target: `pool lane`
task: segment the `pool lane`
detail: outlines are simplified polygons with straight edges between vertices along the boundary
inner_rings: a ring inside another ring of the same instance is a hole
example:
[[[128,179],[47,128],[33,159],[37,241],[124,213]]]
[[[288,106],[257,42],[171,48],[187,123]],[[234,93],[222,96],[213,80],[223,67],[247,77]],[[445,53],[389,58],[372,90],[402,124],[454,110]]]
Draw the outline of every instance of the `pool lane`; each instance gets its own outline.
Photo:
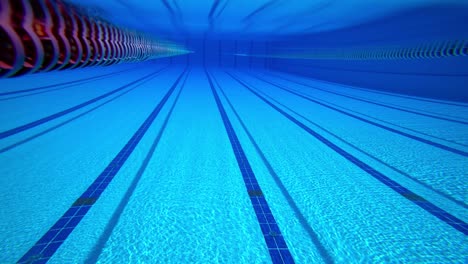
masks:
[[[464,201],[465,191],[463,187],[463,180],[468,162],[467,157],[436,148],[431,145],[419,142],[373,125],[345,115],[340,112],[302,98],[261,81],[250,78],[243,78],[249,80],[248,82],[267,94],[271,95],[289,107],[336,134],[345,140],[357,146],[361,149],[405,172],[459,201]]]
[[[4,209],[0,211],[0,263],[12,263],[17,260],[45,233],[76,199],[92,182],[125,144],[141,124],[180,73],[183,69],[171,68],[166,71],[156,78],[151,80],[132,92],[128,93],[105,105],[79,118],[0,155],[0,173],[2,177],[0,181],[0,207]],[[41,129],[48,129],[66,119],[62,118],[42,125]],[[71,119],[91,109],[92,105],[68,115]],[[124,83],[132,80],[132,76],[123,76],[120,80]],[[34,130],[22,132],[25,137],[34,135]],[[54,78],[58,73],[50,73],[49,78]],[[2,140],[7,142],[15,137]],[[10,239],[15,236],[14,242]]]
[[[161,100],[131,138],[104,170],[87,189],[71,206],[64,214],[36,243],[17,263],[29,263],[32,261],[48,261],[56,251],[80,222],[92,206],[106,189],[127,159],[132,153],[135,148],[158,115],[160,111],[178,85],[186,71],[186,69],[177,79]]]
[[[292,87],[291,91],[337,108],[346,112],[354,114],[363,118],[401,131],[405,131],[413,135],[418,135],[423,138],[431,138],[432,141],[456,148],[464,148],[468,147],[468,142],[463,132],[467,127],[466,125],[436,120],[422,116],[416,116],[410,113],[400,111],[395,109],[387,109],[380,106],[335,95],[331,93],[326,93],[319,90],[313,90],[308,87],[305,87],[294,82],[286,81],[282,79],[276,80],[260,77],[257,75],[254,77],[288,89]],[[377,97],[375,100],[379,100]]]
[[[275,215],[273,231],[280,230],[296,263],[365,263],[390,262],[399,259],[408,262],[441,263],[462,263],[468,251],[465,245],[466,235],[425,211],[434,209],[423,195],[392,178],[382,169],[325,133],[303,119],[313,119],[346,139],[348,134],[336,129],[332,119],[341,114],[310,114],[321,107],[312,106],[301,98],[249,79],[246,85],[258,88],[263,100],[225,73],[213,71],[210,80],[200,68],[189,74],[183,90],[180,84],[167,99],[164,94],[183,69],[174,67],[153,79],[148,78],[141,82],[142,86],[131,93],[129,88],[23,133],[26,138],[36,137],[0,154],[0,174],[5,176],[0,182],[2,187],[0,221],[0,262],[11,263],[18,260],[25,252],[39,263],[49,260],[50,264],[79,262],[88,263],[168,262],[185,263],[189,262],[256,263],[292,263],[281,258],[281,253],[270,256],[268,248],[284,250],[275,240],[279,233],[265,233],[268,220],[258,210],[258,197],[268,199],[268,212]],[[49,229],[66,209],[74,211],[72,216],[62,215],[67,222],[63,229]],[[165,97],[166,102],[150,125],[144,126],[145,119]],[[261,191],[246,192],[246,185],[253,185],[250,177],[246,183],[244,173],[255,176],[253,186],[262,186]],[[107,170],[111,174],[97,185],[93,185],[94,178]],[[301,113],[295,113],[272,99],[276,98]],[[34,242],[46,233],[41,240],[50,242],[34,246]],[[122,76],[119,82],[131,82],[132,76]],[[341,124],[345,126],[358,122],[354,120]],[[138,136],[139,144],[129,143]],[[306,127],[316,133],[312,137]],[[234,73],[243,81],[245,76]]]
[[[434,99],[422,97],[413,96],[401,94],[388,92],[372,89],[354,86],[344,84],[329,82],[329,81],[310,78],[291,73],[279,72],[276,71],[275,74],[284,75],[291,77],[302,79],[309,81],[312,81],[323,84],[330,84],[334,86],[337,85],[344,88],[349,88],[347,89],[362,91],[369,94],[375,94],[382,95],[393,98],[400,98],[408,102],[412,102],[416,101],[421,102],[426,102],[430,103],[431,107],[435,104],[437,105],[456,106],[454,107],[468,108],[468,104],[467,103],[451,101]]]
[[[378,127],[389,131],[409,138],[420,142],[425,143],[444,150],[463,156],[468,157],[468,152],[463,150],[458,149],[442,144],[428,140],[424,138],[407,133],[393,128],[388,126],[384,125],[378,123],[340,109],[315,99],[310,96],[308,96],[285,87],[286,86],[279,85],[264,79],[260,79],[287,92],[295,95],[309,101],[331,109],[340,113],[356,119],[360,121],[365,122]]]
[[[250,142],[266,168],[283,195],[286,199],[288,204],[294,212],[295,216],[298,218],[299,222],[309,236],[313,242],[320,256],[324,263],[334,263],[333,259],[328,251],[321,242],[319,237],[314,229],[314,227],[310,226],[307,220],[294,200],[277,173],[270,162],[269,162],[253,137],[249,130],[244,123],[224,91],[222,87],[217,81],[215,77],[213,76],[214,81],[226,101],[240,125],[246,134]],[[315,262],[319,262],[318,257]]]
[[[308,87],[310,91],[314,90],[350,99],[367,103],[386,108],[400,111],[413,114],[451,122],[463,124],[468,124],[465,117],[459,118],[453,117],[449,114],[440,114],[432,112],[432,110],[428,110],[422,111],[408,105],[404,106],[396,105],[390,102],[386,102],[381,100],[371,100],[358,95],[354,95],[352,94],[335,91],[331,89],[326,89],[317,85],[311,85],[304,82],[276,75],[269,75],[297,85]]]
[[[110,73],[96,75],[89,77],[76,80],[63,82],[54,84],[37,87],[11,91],[5,92],[0,92],[0,97],[6,96],[26,93],[40,91],[47,89],[55,88],[60,87],[73,87],[82,83],[105,78],[108,78],[112,76],[130,71],[135,69],[137,68],[129,68],[131,69],[126,69],[122,70],[114,71]]]
[[[253,207],[258,220],[273,263],[294,263],[293,259],[278,225],[259,184],[236,134],[220,100],[209,74],[206,72],[213,95],[220,113],[233,150],[240,170],[242,175]]]
[[[294,82],[301,87],[307,86],[320,87],[330,91],[333,91],[348,95],[360,97],[371,101],[384,102],[401,107],[407,107],[417,111],[426,112],[430,112],[437,115],[445,116],[465,120],[467,120],[466,116],[468,115],[468,104],[459,102],[444,101],[440,101],[433,99],[411,96],[407,96],[400,94],[386,92],[358,87],[316,79],[279,72],[262,72],[265,74],[272,80],[279,80],[283,83],[289,83]]]
[[[258,90],[254,88],[253,89],[257,92],[278,106],[287,111],[318,128],[322,131],[336,139],[341,143],[344,143],[345,147],[356,151],[360,154],[364,154],[368,158],[372,160],[377,162],[379,166],[384,166],[388,168],[414,182],[418,185],[423,186],[431,192],[436,193],[446,199],[454,203],[463,208],[468,209],[468,205],[462,200],[458,200],[454,198],[440,190],[436,189],[428,184],[416,178],[386,162],[380,159],[361,149],[357,146],[345,140],[338,135],[334,133],[294,110],[267,94]],[[440,197],[437,197],[438,201],[440,201]]]
[[[161,69],[153,72],[117,88],[106,93],[100,95],[96,97],[63,110],[50,115],[28,123],[0,132],[0,139],[6,138],[19,133],[43,124],[60,117],[78,110],[89,105],[104,99],[114,94],[141,82],[154,76],[163,70]]]
[[[311,136],[289,120],[250,93],[239,89],[240,85],[225,77],[219,77],[221,83],[225,86],[227,95],[238,109],[240,115],[284,184],[308,221],[315,229],[321,241],[337,262],[357,261],[362,262],[390,261],[397,258],[409,261],[432,262],[460,261],[467,250],[460,250],[459,243],[464,240],[465,235],[430,214],[387,186],[383,184],[318,140]],[[291,249],[301,251],[305,241],[299,240],[300,236],[294,236]],[[280,206],[282,200],[275,200],[275,206]],[[249,160],[253,154],[246,152]],[[288,231],[290,227],[279,225]],[[289,221],[280,216],[281,221]],[[265,184],[271,190],[272,186]],[[418,247],[412,248],[415,243]],[[241,138],[242,143],[245,137]]]
[[[253,93],[263,101],[287,118],[313,136],[342,156],[369,174],[401,195],[449,225],[466,235],[468,235],[468,224],[435,205],[422,197],[389,178],[343,149],[336,145],[289,114],[272,103],[264,97],[256,92],[248,85],[235,76],[227,73],[232,77]]]
[[[155,152],[156,149],[165,130],[180,96],[181,93],[185,86],[187,78],[190,74],[190,69],[184,78],[184,79],[177,93],[161,126],[156,137],[151,145],[151,146],[135,176],[119,203],[119,204],[96,243],[86,259],[86,263],[96,263],[102,251],[119,221],[121,216],[124,211],[136,188],[140,182],[142,176]]]
[[[99,263],[157,262],[165,263],[270,263],[270,256],[244,183],[214,99],[207,78],[202,69],[193,69],[155,152],[121,217],[98,260]]]
[[[0,154],[27,143],[32,140],[51,132],[65,125],[93,112],[119,98],[136,89],[155,78],[159,76],[160,73],[168,68],[163,68],[162,71],[159,71],[158,74],[154,75],[149,78],[134,85],[130,88],[119,93],[109,99],[86,110],[59,123],[42,130],[42,131],[33,134],[16,141],[13,143],[6,144],[5,146],[0,146]]]
[[[0,88],[0,94],[10,92],[15,92],[28,89],[44,89],[79,83],[98,76],[111,74],[122,71],[129,71],[142,66],[140,65],[136,66],[135,64],[122,64],[118,65],[114,65],[111,67],[85,68],[75,69],[72,71],[60,71],[59,77],[54,77],[51,81],[51,76],[50,72],[46,72],[24,75],[20,77],[2,79],[2,85]],[[31,83],[31,86],[25,86],[24,83]]]

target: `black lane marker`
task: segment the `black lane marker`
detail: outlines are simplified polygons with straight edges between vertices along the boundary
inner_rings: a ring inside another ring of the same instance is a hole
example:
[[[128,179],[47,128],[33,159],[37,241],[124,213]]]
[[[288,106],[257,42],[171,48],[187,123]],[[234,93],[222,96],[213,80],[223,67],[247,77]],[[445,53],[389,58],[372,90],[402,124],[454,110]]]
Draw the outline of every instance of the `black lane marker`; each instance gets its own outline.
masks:
[[[231,74],[227,73],[229,75],[256,96],[271,107],[287,118],[295,124],[333,150],[337,153],[363,170],[373,177],[389,187],[399,194],[428,212],[464,234],[468,236],[468,224],[433,204],[429,201],[413,192],[374,169],[351,154],[342,149],[313,130],[269,101],[264,97],[252,89],[246,84]],[[417,199],[413,198],[417,197]]]
[[[228,104],[244,130],[253,146],[271,175],[273,179],[283,195],[284,195],[289,205],[293,210],[295,214],[302,226],[308,234],[323,259],[325,263],[334,263],[333,259],[325,247],[321,242],[318,235],[310,225],[305,217],[302,213],[301,210],[292,197],[288,190],[284,185],[279,176],[273,168],[273,167],[267,159],[248,129],[232,104],[219,83],[217,81],[214,76],[212,76],[214,80]]]
[[[206,74],[214,97],[221,116],[241,173],[251,202],[257,218],[270,254],[273,263],[295,263],[287,246],[279,227],[273,215],[262,191],[259,185],[249,162],[235,132],[217,93],[210,76],[205,69]]]
[[[290,63],[289,68],[300,67],[299,70],[302,70],[303,68],[310,69],[322,69],[330,71],[334,71],[357,72],[368,73],[387,74],[391,75],[418,76],[422,76],[453,77],[468,77],[468,75],[464,73],[457,74],[459,73],[452,74],[436,73],[414,72],[391,72],[385,71],[369,70],[365,70],[345,68],[338,68],[322,66],[311,65],[299,64],[291,64]]]
[[[259,89],[251,88],[272,101],[305,120],[324,131],[335,138],[354,149],[362,153],[368,157],[391,169],[396,172],[417,183],[438,194],[455,203],[460,206],[465,207],[463,208],[468,208],[468,205],[464,201],[458,200],[448,194],[444,193],[444,192],[434,188],[426,183],[393,166],[378,158],[347,141],[325,128],[306,117],[270,96],[264,92],[257,90]]]
[[[81,82],[85,82],[97,79],[104,78],[124,72],[132,70],[136,68],[136,67],[133,68],[119,71],[101,75],[81,79],[77,80],[60,83],[56,84],[48,85],[40,87],[33,88],[14,91],[0,93],[0,96],[13,95],[11,94],[28,93],[26,92],[41,90],[50,88],[63,86],[67,85],[71,85],[67,87],[69,87],[81,84]],[[74,84],[72,85],[69,84]]]
[[[464,147],[468,147],[468,145],[463,143],[458,142],[444,138],[425,133],[417,130],[392,123],[382,119],[371,116],[367,114],[350,109],[324,100],[320,100],[320,101],[336,107],[344,110],[350,112],[363,116],[364,116],[370,119],[376,120],[380,122],[400,128],[406,130],[422,135],[439,140],[458,145]],[[255,78],[256,78],[263,81],[263,79],[259,78],[256,76],[251,74],[247,74]],[[278,77],[275,75],[270,75],[276,77]],[[296,90],[292,90],[297,92],[299,92]]]
[[[323,80],[314,79],[309,77],[306,78],[306,79],[337,85],[356,90],[360,90],[371,93],[383,94],[384,95],[398,97],[411,100],[428,102],[433,103],[463,107],[468,107],[468,104],[458,103],[451,101],[444,101],[434,100],[426,98],[414,96],[408,96],[401,94],[386,92],[370,89],[355,87],[343,84],[330,82]],[[292,72],[289,74],[296,75],[302,75],[296,72]],[[280,78],[285,79],[284,77],[281,77],[277,75],[273,75]]]
[[[269,1],[264,3],[264,4],[257,8],[241,20],[245,23],[251,21],[254,17],[263,11],[269,8],[275,4],[276,2],[277,4],[277,0],[271,0]]]
[[[158,76],[160,72],[159,73],[137,84],[133,87],[102,103],[84,112],[83,112],[76,116],[62,122],[49,128],[17,142],[5,147],[0,149],[0,154],[15,148],[24,144],[32,140],[48,133],[67,124],[80,118],[100,108],[130,92],[139,87]],[[165,67],[162,71],[166,70],[169,67]]]
[[[20,126],[15,128],[0,132],[0,139],[6,138],[13,135],[35,127],[75,111],[80,109],[95,102],[99,101],[133,85],[138,83],[146,79],[150,78],[158,73],[164,69],[160,69],[156,71],[138,79],[116,89],[97,97],[72,107],[40,119]]]
[[[92,80],[88,81],[84,81],[77,84],[73,84],[61,86],[55,88],[51,88],[46,90],[40,91],[24,94],[8,97],[4,98],[0,98],[0,101],[7,101],[16,99],[20,98],[29,97],[35,95],[47,93],[55,91],[63,90],[69,88],[71,88],[76,86],[83,85],[92,82],[96,80]],[[99,79],[103,79],[105,78],[101,78]]]
[[[24,263],[39,262],[43,263],[47,262],[81,221],[92,206],[99,198],[119,171],[123,165],[147,131],[179,83],[186,71],[185,69],[151,113],[134,134],[131,138],[104,170],[87,189],[71,206],[65,213],[17,263]]]
[[[187,79],[190,73],[188,73],[184,79],[180,89],[177,94],[165,119],[159,131],[139,169],[129,187],[122,198],[120,202],[106,226],[103,232],[99,238],[96,244],[88,255],[88,257],[85,263],[97,263],[98,260],[106,243],[111,235],[129,201],[133,194],[155,151],[163,134],[177,102],[182,91],[185,85]]]
[[[214,1],[211,7],[208,15],[208,19],[211,20],[213,19],[213,16],[220,3],[221,0],[214,0]]]
[[[293,94],[306,100],[320,105],[338,112],[348,116],[378,127],[386,130],[406,137],[441,149],[463,156],[468,157],[468,152],[460,150],[438,143],[429,140],[413,135],[395,129],[372,121],[358,116],[344,111],[337,108],[321,102],[317,100],[311,98],[311,97],[300,94],[282,86],[265,80],[261,80],[289,93]]]
[[[439,116],[431,114],[427,114],[422,112],[411,110],[406,109],[381,103],[377,102],[370,101],[365,99],[336,92],[320,88],[305,84],[304,83],[279,77],[278,78],[284,79],[290,82],[291,82],[314,89],[339,96],[340,96],[354,100],[360,101],[371,104],[391,109],[409,113],[441,120],[467,125],[468,123],[468,122],[454,119],[446,117]],[[266,82],[263,78],[256,76],[255,77],[261,80]],[[307,95],[303,93],[302,93],[300,94]],[[294,91],[298,92],[297,90]]]

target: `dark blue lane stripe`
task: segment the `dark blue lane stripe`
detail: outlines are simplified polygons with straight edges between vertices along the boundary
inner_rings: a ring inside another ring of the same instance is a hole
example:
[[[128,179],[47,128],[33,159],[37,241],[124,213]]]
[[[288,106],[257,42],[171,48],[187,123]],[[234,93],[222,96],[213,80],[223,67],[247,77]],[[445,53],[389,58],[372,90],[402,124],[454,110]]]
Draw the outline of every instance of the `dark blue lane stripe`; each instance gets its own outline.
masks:
[[[159,73],[137,84],[133,87],[121,93],[116,96],[93,107],[81,113],[62,122],[35,134],[2,148],[0,148],[0,154],[15,148],[24,144],[32,140],[48,133],[80,118],[112,102],[128,93],[150,81],[159,75]]]
[[[268,248],[269,253],[272,259],[273,263],[294,263],[294,261],[278,225],[270,209],[263,193],[259,185],[249,162],[235,132],[222,104],[214,86],[210,76],[205,68],[206,74],[219,111],[221,116],[235,156],[240,170],[251,202]]]
[[[114,229],[118,223],[120,218],[129,202],[143,175],[148,165],[151,160],[156,149],[165,130],[182,91],[185,85],[187,79],[190,73],[188,73],[182,82],[181,87],[176,96],[160,129],[140,167],[130,185],[121,200],[98,240],[89,254],[85,263],[97,263],[100,256],[105,245],[112,234]]]
[[[264,3],[264,4],[253,11],[241,20],[244,22],[244,23],[251,19],[263,11],[269,8],[274,5],[277,1],[278,0],[271,0],[269,1]]]
[[[71,206],[65,213],[17,263],[47,262],[81,221],[92,206],[97,201],[123,165],[147,131],[179,83],[186,71],[185,69],[151,113],[134,134],[131,138],[104,170],[87,189]]]
[[[0,102],[3,101],[8,101],[20,98],[28,97],[40,94],[49,93],[55,91],[63,90],[66,89],[82,85],[96,81],[94,80],[88,80],[90,81],[85,81],[75,84],[65,85],[57,87],[39,91],[23,94],[8,97],[0,98]],[[105,78],[101,78],[99,79],[103,79]]]
[[[468,125],[468,122],[454,119],[421,112],[417,111],[410,110],[402,108],[381,103],[371,101],[361,98],[340,93],[317,87],[312,86],[298,81],[291,80],[278,76],[275,75],[275,77],[291,82],[308,87],[314,89],[344,97],[363,102],[383,107],[400,111],[418,115],[432,118],[451,122]],[[257,78],[261,80],[265,81],[264,79],[257,76],[254,76]],[[295,90],[293,90],[297,92],[299,91]],[[306,94],[302,93],[300,93],[304,95]]]
[[[392,72],[372,70],[365,70],[345,68],[340,68],[321,66],[314,65],[298,64],[293,64],[289,63],[287,68],[293,68],[301,70],[304,68],[307,69],[322,69],[330,71],[335,71],[358,72],[368,73],[387,74],[396,75],[423,76],[439,76],[443,77],[447,76],[454,77],[468,77],[468,74],[462,73],[457,73],[453,74],[447,73],[436,73],[414,72]]]
[[[81,79],[72,81],[49,85],[33,88],[26,89],[0,93],[0,96],[12,95],[13,94],[25,93],[33,91],[41,90],[50,88],[63,86],[72,84],[74,84],[68,87],[81,84],[81,82],[85,82],[97,79],[104,78],[118,74],[124,72],[134,69],[135,68],[130,68],[132,69],[128,69],[110,73]]]
[[[431,141],[417,136],[406,133],[395,129],[372,121],[358,116],[344,111],[337,108],[321,102],[311,98],[311,97],[300,94],[289,89],[266,80],[261,80],[272,85],[280,89],[295,95],[302,98],[306,100],[320,105],[338,112],[348,116],[378,127],[386,130],[409,138],[432,146],[463,156],[468,157],[468,152],[461,150],[456,149],[442,144]]]
[[[20,126],[15,128],[0,132],[0,139],[6,138],[13,135],[35,127],[50,121],[57,118],[61,117],[69,113],[73,112],[93,103],[103,99],[112,95],[120,91],[151,77],[163,70],[162,68],[157,71],[142,77],[123,86],[92,99],[72,107],[40,119]]]
[[[218,19],[223,12],[226,8],[227,7],[229,2],[230,2],[230,0],[226,0],[221,8],[219,10],[221,11],[218,11],[214,18],[214,19]]]
[[[320,125],[294,110],[282,103],[277,100],[271,96],[255,88],[250,87],[254,90],[274,102],[278,105],[300,117],[334,137],[345,144],[358,151],[362,153],[368,157],[391,169],[396,172],[417,183],[436,193],[457,204],[460,206],[468,209],[468,205],[463,201],[459,200],[440,190],[436,189],[428,184],[395,167],[378,158],[358,147],[340,137],[329,130]]]
[[[419,134],[431,138],[461,146],[462,147],[468,147],[468,144],[461,143],[456,141],[444,138],[430,134],[414,129],[397,124],[378,118],[369,115],[352,109],[341,106],[335,103],[331,103],[330,101],[320,100],[320,101],[336,107],[344,110],[350,112],[363,116],[367,117],[369,119],[375,120],[392,126]],[[255,76],[251,74],[245,73],[255,78],[261,80],[263,80],[257,77],[259,76]],[[277,76],[275,75],[270,75],[273,76]],[[293,90],[296,91],[298,90]]]
[[[264,102],[287,118],[308,133],[332,149],[337,153],[363,170],[407,199],[417,205],[462,233],[468,236],[468,224],[433,204],[424,198],[409,190],[376,170],[349,153],[339,147],[319,134],[272,103],[264,97],[256,92],[241,80],[229,73],[228,74],[234,79]]]
[[[325,263],[334,263],[333,258],[321,242],[318,235],[310,225],[308,221],[301,211],[301,210],[276,172],[273,167],[267,159],[265,155],[260,148],[257,143],[232,104],[222,88],[219,84],[214,76],[212,76],[214,81],[228,104],[244,130],[247,136],[265,165],[279,189],[286,199],[289,205],[293,210],[300,223],[311,239]]]
[[[384,95],[398,97],[411,100],[428,102],[433,103],[463,107],[468,107],[468,104],[459,103],[452,101],[448,101],[434,100],[427,98],[420,97],[414,96],[409,96],[401,94],[394,93],[375,90],[373,89],[369,89],[351,86],[339,83],[336,83],[323,80],[314,79],[310,77],[308,77],[308,79],[321,82],[342,86],[347,88],[356,90],[360,90],[371,93],[383,94]],[[295,76],[300,75],[302,74],[292,71],[288,73]]]
[[[220,3],[221,0],[214,0],[214,1],[211,8],[209,13],[208,16],[209,20],[212,20],[213,18],[213,16]]]

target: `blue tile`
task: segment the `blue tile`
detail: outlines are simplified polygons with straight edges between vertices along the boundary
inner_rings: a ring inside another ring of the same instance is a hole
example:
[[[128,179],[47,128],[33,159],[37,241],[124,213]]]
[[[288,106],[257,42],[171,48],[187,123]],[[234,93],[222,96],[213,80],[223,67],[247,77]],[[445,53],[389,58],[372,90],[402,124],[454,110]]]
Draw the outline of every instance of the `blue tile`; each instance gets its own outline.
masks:
[[[261,205],[263,212],[263,213],[267,214],[271,214],[272,213],[268,205],[269,204],[264,203],[266,204],[261,204]]]
[[[258,221],[260,224],[266,224],[268,223],[266,217],[262,214],[256,214]]]
[[[55,236],[59,233],[60,229],[52,229],[54,230],[50,230],[36,243],[37,245],[42,244],[46,244],[53,240]]]
[[[283,263],[283,261],[280,253],[279,250],[273,249],[275,250],[271,249],[269,251],[272,261],[273,264],[278,264]]]
[[[52,226],[51,230],[58,229],[59,229],[63,228],[66,224],[71,218],[61,218]]]
[[[88,198],[95,197],[94,193],[95,191],[94,187],[93,189],[89,189],[84,192],[81,196],[81,197],[86,198]]]
[[[276,249],[277,247],[275,240],[273,237],[267,235],[265,236],[264,237],[264,238],[268,248],[271,249]]]
[[[267,204],[265,197],[258,197],[258,201],[261,206],[266,206]]]
[[[98,188],[95,189],[93,193],[93,197],[97,198],[95,199],[97,200],[98,196],[99,198],[102,193],[103,193],[104,189],[98,187]]]
[[[42,257],[42,255],[41,253],[45,247],[42,245],[36,245],[30,249],[18,262],[19,263],[29,263],[34,260],[38,259]]]
[[[64,241],[73,230],[73,228],[63,228],[65,229],[61,229],[57,236],[54,239],[55,242],[62,241]]]
[[[281,234],[281,232],[278,225],[274,224],[270,224],[270,234],[274,234],[279,235]]]
[[[88,212],[91,207],[92,206],[81,206],[75,216],[83,216]]]
[[[77,207],[72,207],[68,209],[66,213],[65,213],[63,217],[71,217],[80,209]]]
[[[291,264],[295,263],[293,258],[290,252],[288,251],[290,250],[280,250],[280,253],[282,257],[283,261],[283,263],[287,264]]]
[[[276,222],[272,214],[265,214],[266,220],[267,218],[268,223],[275,223],[276,225]]]
[[[103,189],[107,188],[107,187],[110,183],[110,181],[103,181],[105,182],[101,182],[99,188],[99,189]]]
[[[262,212],[262,205],[260,204],[252,204],[253,208],[255,212]]]
[[[260,202],[257,197],[250,197],[250,199],[253,205],[260,205]]]
[[[48,262],[48,259],[38,259],[40,260],[36,260],[30,263],[31,264],[44,264]]]
[[[61,246],[62,242],[56,242],[49,244],[44,250],[42,254],[43,257],[49,257],[53,255],[60,246]]]
[[[73,227],[73,228],[77,226],[81,220],[82,220],[83,216],[76,216],[74,217],[69,221],[65,227],[68,228]]]
[[[268,224],[260,224],[260,228],[261,228],[263,234],[265,235],[269,235],[270,231],[270,228]]]
[[[287,245],[285,241],[283,236],[278,236],[274,237],[274,238],[278,248],[281,248],[286,249],[287,247]]]

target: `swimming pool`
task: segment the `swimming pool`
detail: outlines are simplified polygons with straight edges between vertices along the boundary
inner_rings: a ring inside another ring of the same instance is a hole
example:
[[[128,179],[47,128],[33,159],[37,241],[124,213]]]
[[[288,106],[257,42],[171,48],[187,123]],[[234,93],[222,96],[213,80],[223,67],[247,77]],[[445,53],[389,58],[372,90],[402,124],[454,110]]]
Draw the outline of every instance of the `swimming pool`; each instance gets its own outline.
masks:
[[[326,262],[390,262],[397,259],[403,262],[464,262],[467,253],[466,234],[466,196],[465,183],[467,143],[466,126],[468,111],[465,104],[380,93],[271,71],[245,71],[229,69],[172,66],[149,63],[144,68],[124,65],[101,69],[88,69],[5,80],[5,90],[16,93],[3,96],[2,106],[2,131],[14,131],[9,135],[2,134],[1,156],[2,262],[27,261],[36,256],[34,244],[41,238],[48,243],[41,257],[58,246],[49,263],[80,262],[120,263],[125,262],[180,262],[270,263],[269,248],[284,257],[291,255],[297,263]],[[124,89],[60,116],[54,114],[120,88]],[[23,91],[50,82],[54,78],[53,86],[39,90]],[[46,116],[47,121],[39,125],[30,125]],[[86,79],[104,74],[114,74],[91,80]],[[18,130],[24,123],[29,125],[25,130]],[[69,213],[72,208],[79,208],[80,212]]]
[[[112,21],[170,39],[165,56],[177,56],[140,62],[42,73],[0,79],[0,263],[466,263],[468,259],[468,208],[467,204],[468,148],[468,40],[468,33],[460,21],[467,18],[466,6],[425,6],[388,14],[389,2],[354,15],[349,3],[322,1],[309,5],[299,1],[255,1],[248,12],[229,1],[188,2],[164,1],[145,4],[111,0],[98,3],[94,10]],[[159,18],[166,22],[148,21],[159,10],[166,10]],[[116,10],[102,10],[98,8],[114,3]],[[327,21],[328,16],[343,18],[334,22]],[[353,1],[357,9],[366,1]],[[306,19],[311,11],[319,16]],[[202,13],[205,23],[198,25]],[[172,28],[169,34],[160,28]]]

